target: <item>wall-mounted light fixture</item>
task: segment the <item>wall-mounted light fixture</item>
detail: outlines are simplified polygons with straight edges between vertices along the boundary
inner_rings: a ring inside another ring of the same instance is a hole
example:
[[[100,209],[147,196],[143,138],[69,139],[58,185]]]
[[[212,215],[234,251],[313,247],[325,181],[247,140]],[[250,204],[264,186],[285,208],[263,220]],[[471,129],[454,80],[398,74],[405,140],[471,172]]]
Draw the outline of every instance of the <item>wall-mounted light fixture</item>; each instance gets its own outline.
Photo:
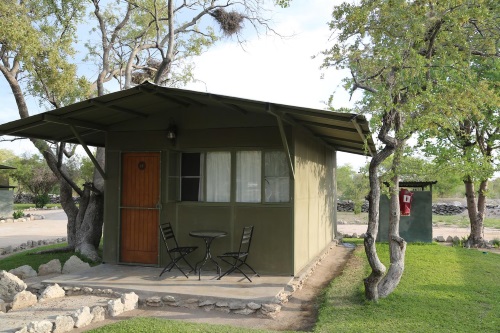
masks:
[[[167,137],[172,143],[174,145],[177,137],[177,127],[172,119],[171,121],[170,119],[169,125],[167,129]]]

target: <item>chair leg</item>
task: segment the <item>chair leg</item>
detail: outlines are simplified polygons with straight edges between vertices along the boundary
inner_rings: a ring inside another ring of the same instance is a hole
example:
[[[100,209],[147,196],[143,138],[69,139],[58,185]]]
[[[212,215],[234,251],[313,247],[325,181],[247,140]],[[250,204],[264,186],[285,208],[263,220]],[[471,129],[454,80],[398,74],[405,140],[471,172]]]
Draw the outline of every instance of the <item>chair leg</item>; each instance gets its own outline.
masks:
[[[260,275],[250,266],[245,262],[241,263],[243,264],[249,268],[256,276],[260,277]]]
[[[245,278],[252,282],[252,280],[239,268],[243,265],[247,266],[253,273],[259,277],[261,276],[251,267],[244,261],[241,260],[237,258],[236,257],[233,263],[232,263],[227,260],[223,259],[225,258],[219,258],[223,261],[231,265],[232,267],[219,277],[217,280],[219,280],[223,277],[230,274],[236,270],[237,270],[242,274],[246,277]]]
[[[159,276],[160,278],[162,274],[166,271],[170,271],[172,269],[173,265],[173,261],[172,261],[166,266],[165,267],[160,274]]]
[[[189,278],[187,274],[183,271],[177,263],[180,259],[183,259],[183,257],[179,257],[179,258],[172,260],[162,271],[159,276],[160,278],[165,271],[169,271],[169,273],[174,266],[187,278]],[[193,269],[191,265],[188,263],[189,266]],[[188,273],[191,272],[190,270]],[[185,259],[184,260],[187,262]]]
[[[195,267],[194,269],[193,267],[185,258],[185,256],[182,256],[182,258],[187,265],[191,268],[191,271],[189,272],[194,271],[195,271]]]

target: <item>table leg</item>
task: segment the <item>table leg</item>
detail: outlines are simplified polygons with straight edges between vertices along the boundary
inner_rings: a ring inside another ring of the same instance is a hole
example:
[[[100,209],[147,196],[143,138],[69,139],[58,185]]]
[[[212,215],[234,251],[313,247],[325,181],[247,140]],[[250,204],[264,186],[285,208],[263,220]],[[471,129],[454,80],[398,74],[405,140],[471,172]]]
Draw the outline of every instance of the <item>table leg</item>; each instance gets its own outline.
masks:
[[[215,265],[217,268],[217,273],[220,277],[221,273],[221,269],[219,265],[216,260],[212,258],[210,247],[211,249],[211,244],[213,240],[213,238],[204,238],[205,243],[206,247],[205,257],[195,265],[195,274],[198,269],[199,279],[200,281],[201,279],[201,270],[208,260],[212,261]],[[202,264],[198,267],[198,266],[199,264]]]

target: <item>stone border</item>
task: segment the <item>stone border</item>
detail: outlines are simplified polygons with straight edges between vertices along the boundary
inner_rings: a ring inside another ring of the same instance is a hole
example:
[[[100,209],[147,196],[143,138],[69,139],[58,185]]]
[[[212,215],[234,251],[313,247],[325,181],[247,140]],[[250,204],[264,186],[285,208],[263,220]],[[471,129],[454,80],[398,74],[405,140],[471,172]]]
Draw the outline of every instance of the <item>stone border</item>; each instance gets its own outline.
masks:
[[[65,313],[56,317],[54,321],[49,319],[37,321],[33,321],[24,326],[19,328],[15,333],[45,333],[49,332],[54,333],[70,332],[75,328],[81,328],[96,322],[102,321],[108,318],[115,317],[125,312],[133,310],[138,307],[138,296],[133,292],[122,294],[117,294],[108,290],[100,291],[99,295],[112,295],[117,298],[110,298],[107,302],[107,308],[97,305],[92,307],[86,306],[82,307],[70,314]],[[47,287],[39,299],[39,302],[47,298],[43,298],[44,292],[50,288],[61,288],[56,284]],[[66,288],[63,288],[64,296],[69,296]],[[91,290],[86,290],[87,294],[97,295]],[[49,297],[48,298],[57,299],[59,297]]]
[[[139,298],[135,292],[123,293],[116,292],[111,289],[102,289],[86,287],[75,287],[67,286],[61,287],[66,297],[88,295],[104,297],[111,297],[108,301],[107,310],[99,306],[95,306],[91,309],[85,305],[70,316],[66,315],[58,316],[55,321],[46,320],[30,323],[26,326],[19,329],[16,333],[37,332],[48,332],[57,333],[70,331],[74,328],[82,327],[97,321],[103,320],[107,317],[114,317],[126,311],[142,307],[180,307],[190,309],[202,309],[208,312],[213,310],[228,314],[247,315],[254,315],[264,318],[275,318],[280,312],[283,304],[287,302],[294,292],[301,289],[306,281],[312,274],[325,257],[339,244],[339,240],[333,240],[312,263],[307,266],[287,285],[281,293],[276,296],[275,302],[260,303],[255,301],[232,300],[212,298],[184,298],[168,295]],[[41,283],[31,286],[26,290],[42,296],[50,288],[61,288],[56,284],[45,287]],[[5,304],[4,312],[13,305]],[[135,300],[132,306],[127,300],[131,298]]]
[[[296,290],[300,290],[303,286],[306,281],[314,272],[316,268],[320,265],[322,261],[332,250],[342,242],[338,239],[334,239],[311,263],[304,268],[295,276],[291,282],[287,284],[284,291],[280,293],[277,297],[280,303],[286,303]]]
[[[47,239],[35,241],[36,240],[29,240],[25,243],[23,243],[17,246],[8,246],[4,248],[0,248],[0,256],[4,256],[10,255],[14,253],[47,245],[51,245],[66,242],[68,238],[64,237],[60,237],[60,238],[51,239]]]

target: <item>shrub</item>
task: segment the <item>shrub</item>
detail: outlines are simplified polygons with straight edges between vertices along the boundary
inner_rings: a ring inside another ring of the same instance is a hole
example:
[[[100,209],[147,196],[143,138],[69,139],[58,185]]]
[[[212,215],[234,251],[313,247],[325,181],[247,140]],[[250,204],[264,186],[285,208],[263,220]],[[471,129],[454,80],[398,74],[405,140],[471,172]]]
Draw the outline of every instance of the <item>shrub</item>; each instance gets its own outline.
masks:
[[[496,238],[492,240],[491,243],[495,248],[499,248],[500,246],[500,239],[498,238]]]
[[[14,219],[18,219],[24,216],[24,212],[22,210],[18,210],[13,213],[13,217]]]
[[[50,201],[50,198],[48,194],[40,194],[35,197],[35,204],[36,208],[42,208],[46,206]]]

